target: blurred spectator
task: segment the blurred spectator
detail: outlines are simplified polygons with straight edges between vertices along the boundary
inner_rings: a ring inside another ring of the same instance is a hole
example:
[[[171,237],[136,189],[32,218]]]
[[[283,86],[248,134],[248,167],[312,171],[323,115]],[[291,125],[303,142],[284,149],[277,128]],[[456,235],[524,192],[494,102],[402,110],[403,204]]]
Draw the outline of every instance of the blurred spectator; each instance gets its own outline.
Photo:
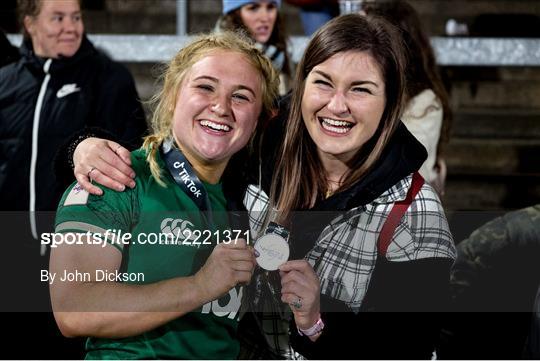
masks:
[[[47,282],[40,282],[40,271],[47,269],[46,249],[36,240],[41,232],[50,232],[53,226],[42,212],[36,218],[36,211],[54,211],[65,188],[55,180],[52,164],[56,151],[70,136],[84,128],[96,126],[116,134],[121,140],[141,143],[141,137],[147,128],[143,110],[138,98],[133,78],[127,69],[98,52],[86,37],[80,10],[80,1],[18,0],[18,8],[21,22],[24,26],[23,44],[20,49],[21,59],[0,69],[0,206],[4,245],[0,271],[4,277],[4,289],[0,310],[41,311],[50,310]],[[50,313],[43,312],[21,313],[4,314],[4,326],[8,331],[4,358],[74,358],[78,356],[65,353],[68,348],[60,336]],[[20,349],[12,346],[22,335],[32,342],[33,346]]]
[[[244,31],[255,41],[258,48],[272,61],[274,68],[280,72],[280,94],[283,95],[290,91],[293,71],[287,42],[288,40],[284,22],[279,10],[282,0],[223,0],[223,14],[217,22],[216,29],[221,30]]]
[[[0,30],[0,67],[15,61],[19,58],[19,54],[17,48],[11,45],[11,44],[2,30]]]
[[[424,146],[428,153],[428,157],[420,170],[421,175],[435,188],[441,196],[444,192],[444,182],[446,175],[446,168],[442,154],[443,146],[449,141],[451,122],[451,112],[447,93],[438,71],[435,56],[428,37],[414,8],[405,1],[398,0],[386,2],[372,2],[365,4],[364,9],[367,14],[379,15],[398,27],[402,32],[408,59],[408,64],[406,73],[407,81],[407,98],[408,104],[401,119],[410,131]]]
[[[540,204],[531,207],[508,213],[489,222],[474,231],[469,238],[458,244],[458,256],[451,273],[452,306],[443,331],[441,343],[437,354],[440,359],[518,359],[522,357],[530,330],[532,311],[540,281],[539,263],[540,255]]]
[[[19,10],[24,29],[24,39],[20,50],[22,57],[18,62],[2,69],[0,73],[0,100],[3,105],[0,110],[0,133],[2,156],[6,161],[0,171],[0,210],[54,210],[64,189],[56,184],[51,165],[57,148],[71,135],[82,128],[95,126],[116,134],[124,141],[142,142],[141,137],[147,128],[143,110],[139,101],[133,78],[127,69],[98,52],[84,34],[84,28],[78,0],[53,1],[39,0],[19,0]],[[32,234],[37,237],[34,225]]]
[[[339,8],[337,0],[285,0],[290,4],[300,7],[300,15],[305,35],[310,36],[323,25],[334,17],[339,15]]]

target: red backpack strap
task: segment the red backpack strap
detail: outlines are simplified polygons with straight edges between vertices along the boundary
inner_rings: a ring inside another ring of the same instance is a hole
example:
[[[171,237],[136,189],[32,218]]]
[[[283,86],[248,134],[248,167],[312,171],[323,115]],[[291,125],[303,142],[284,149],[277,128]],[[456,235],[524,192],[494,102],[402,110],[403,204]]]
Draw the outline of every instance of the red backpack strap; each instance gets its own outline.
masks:
[[[412,182],[405,199],[401,201],[395,202],[380,232],[378,242],[378,253],[382,256],[386,256],[387,250],[391,242],[397,226],[425,182],[423,178],[418,172],[415,172],[412,177]]]

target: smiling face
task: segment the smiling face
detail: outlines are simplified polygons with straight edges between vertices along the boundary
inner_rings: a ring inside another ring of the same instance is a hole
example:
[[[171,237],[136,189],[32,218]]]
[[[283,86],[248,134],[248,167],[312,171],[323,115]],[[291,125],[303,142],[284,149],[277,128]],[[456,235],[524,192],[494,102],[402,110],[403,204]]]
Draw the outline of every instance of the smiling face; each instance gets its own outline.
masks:
[[[277,5],[272,1],[268,1],[260,0],[243,6],[240,10],[240,16],[243,24],[245,25],[253,39],[260,43],[265,44],[270,38],[276,22],[278,11]]]
[[[301,107],[303,120],[310,136],[316,145],[321,159],[338,159],[346,162],[350,160],[374,134],[378,127],[386,105],[385,84],[379,66],[368,52],[350,51],[339,53],[314,67],[306,78]]]
[[[194,64],[185,76],[178,94],[173,117],[173,131],[175,139],[186,156],[194,166],[199,165],[224,166],[233,154],[237,152],[247,144],[255,129],[262,109],[261,88],[261,75],[242,54],[236,52],[219,50],[211,53]]]
[[[25,26],[32,40],[34,51],[38,56],[49,58],[57,58],[60,56],[71,57],[77,52],[81,44],[84,29],[79,2],[76,0],[42,0],[39,14],[35,17],[26,16],[24,20]]]

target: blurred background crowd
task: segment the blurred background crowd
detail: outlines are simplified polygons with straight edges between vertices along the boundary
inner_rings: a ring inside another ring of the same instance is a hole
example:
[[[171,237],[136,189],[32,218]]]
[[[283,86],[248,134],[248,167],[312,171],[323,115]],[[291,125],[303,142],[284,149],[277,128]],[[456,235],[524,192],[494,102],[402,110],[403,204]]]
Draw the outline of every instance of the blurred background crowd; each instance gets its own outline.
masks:
[[[540,111],[540,104],[538,100],[539,74],[536,67],[479,66],[444,66],[439,69],[448,91],[453,117],[451,138],[445,153],[448,173],[444,204],[451,210],[500,210],[520,208],[540,200],[540,190],[538,179],[538,128],[536,120]],[[459,24],[466,25],[470,37],[540,37],[539,2],[526,0],[464,1],[411,0],[409,2],[417,12],[429,36],[446,36],[448,21],[452,19]],[[110,0],[87,0],[82,2],[86,33],[94,34],[176,34],[176,15],[177,5],[175,0],[142,0],[132,1]],[[319,14],[330,8],[333,16],[340,12],[336,1],[284,1],[280,10],[281,21],[285,24],[286,36],[305,36],[302,19],[306,9]],[[212,30],[222,14],[221,0],[187,1],[187,30],[189,34]],[[155,92],[154,63],[125,63],[135,77],[138,93],[144,101]],[[17,33],[16,0],[7,0],[0,3],[0,26],[6,33]]]

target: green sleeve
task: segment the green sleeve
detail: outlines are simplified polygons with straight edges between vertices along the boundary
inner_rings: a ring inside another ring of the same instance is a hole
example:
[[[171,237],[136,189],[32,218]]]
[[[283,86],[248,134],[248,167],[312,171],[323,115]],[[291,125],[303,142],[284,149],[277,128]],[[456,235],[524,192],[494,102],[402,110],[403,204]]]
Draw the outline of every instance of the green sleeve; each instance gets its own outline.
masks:
[[[123,192],[118,192],[102,187],[103,192],[103,196],[95,196],[82,189],[78,183],[74,183],[67,189],[62,198],[58,207],[55,223],[55,233],[85,233],[89,232],[106,241],[114,246],[121,251],[123,250],[123,243],[118,236],[122,234],[127,234],[137,222],[138,214],[138,204],[135,190],[127,189]]]

